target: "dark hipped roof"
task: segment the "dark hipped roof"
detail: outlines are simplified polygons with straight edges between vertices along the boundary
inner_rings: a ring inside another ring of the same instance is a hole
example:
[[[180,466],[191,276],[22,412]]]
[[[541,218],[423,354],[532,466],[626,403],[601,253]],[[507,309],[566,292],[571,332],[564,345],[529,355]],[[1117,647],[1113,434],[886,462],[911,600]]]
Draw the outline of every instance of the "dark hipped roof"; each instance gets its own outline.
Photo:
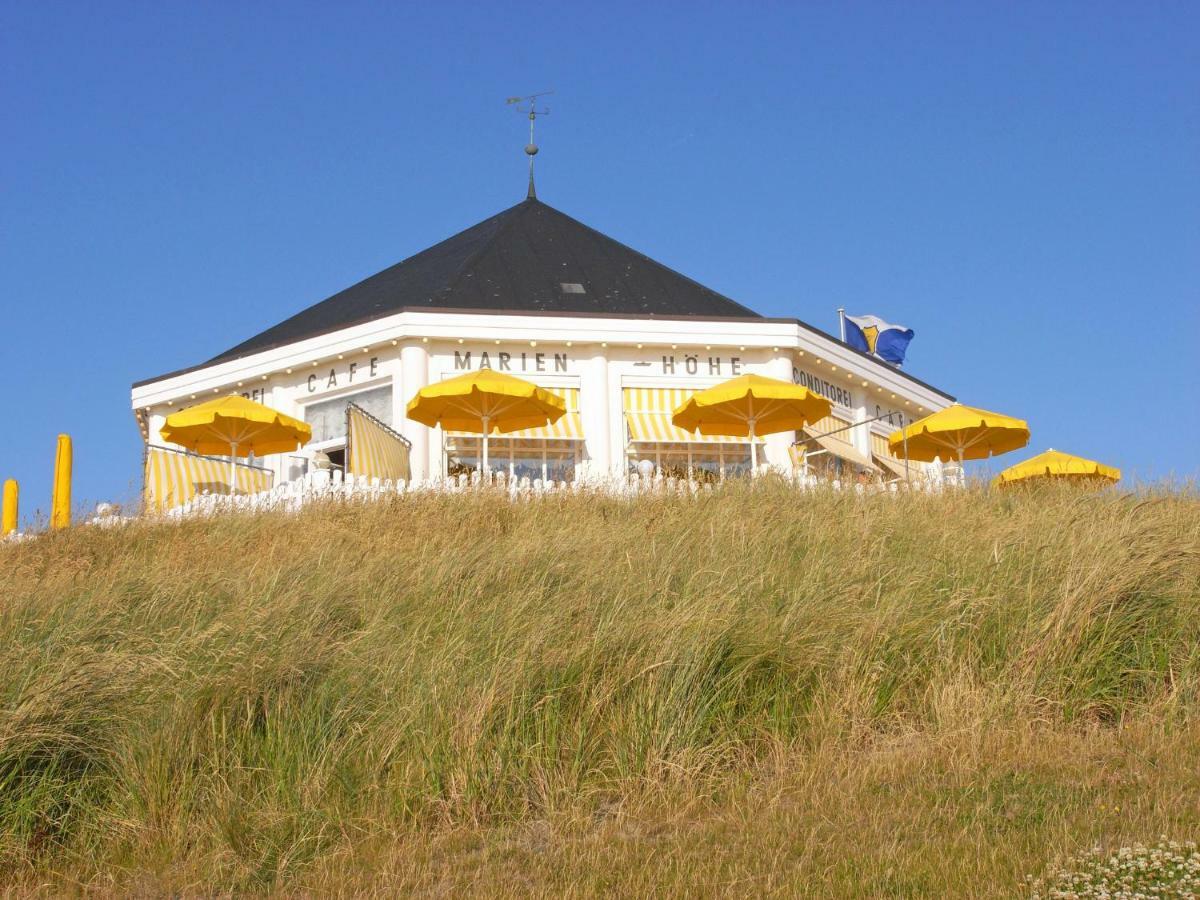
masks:
[[[758,314],[540,202],[531,198],[312,306],[210,360],[223,361],[304,339],[407,309],[430,308],[522,312],[723,318],[759,318]]]

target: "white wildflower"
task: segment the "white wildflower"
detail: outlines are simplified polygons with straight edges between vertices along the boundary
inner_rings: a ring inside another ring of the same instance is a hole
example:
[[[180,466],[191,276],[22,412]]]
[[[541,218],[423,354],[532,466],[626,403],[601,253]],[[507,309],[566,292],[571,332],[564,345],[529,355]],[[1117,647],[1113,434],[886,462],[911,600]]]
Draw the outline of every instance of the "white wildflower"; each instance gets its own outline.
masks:
[[[1066,865],[1057,869],[1043,879],[1028,878],[1032,898],[1057,898],[1061,900],[1084,898],[1091,900],[1135,900],[1170,897],[1185,900],[1200,900],[1200,852],[1195,841],[1178,842],[1162,836],[1154,846],[1138,844],[1106,852],[1098,846],[1067,861]]]

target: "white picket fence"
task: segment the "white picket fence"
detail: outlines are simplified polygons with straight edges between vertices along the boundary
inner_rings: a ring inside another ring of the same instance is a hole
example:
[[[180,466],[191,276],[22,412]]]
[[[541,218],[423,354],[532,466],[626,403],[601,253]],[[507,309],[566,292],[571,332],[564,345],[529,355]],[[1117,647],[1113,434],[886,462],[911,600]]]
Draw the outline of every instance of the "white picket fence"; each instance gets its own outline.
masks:
[[[311,504],[334,501],[347,502],[369,502],[406,494],[457,494],[485,490],[517,500],[565,494],[596,494],[631,498],[654,495],[709,495],[720,485],[673,477],[632,475],[623,478],[558,481],[510,477],[497,472],[489,485],[483,485],[479,473],[429,480],[396,481],[347,476],[336,470],[310,472],[298,480],[283,483],[265,492],[235,496],[204,494],[161,515],[166,520],[179,520],[233,512],[298,511]],[[893,493],[906,492],[937,493],[952,485],[951,481],[912,480],[911,485],[899,482],[882,485],[844,484],[838,481],[826,482],[809,475],[796,474],[785,479],[800,492],[818,489],[852,490],[859,494],[885,492]],[[104,525],[115,524],[124,516],[96,516],[90,524]]]
[[[298,511],[311,504],[326,502],[371,502],[390,497],[419,494],[457,494],[485,490],[516,501],[558,495],[601,495],[630,498],[673,495],[708,496],[720,489],[721,484],[657,475],[650,477],[634,474],[624,478],[581,479],[569,482],[509,478],[502,472],[495,473],[489,485],[482,485],[479,473],[427,480],[395,481],[342,476],[341,471],[317,471],[260,493],[233,496],[205,493],[156,517],[172,522],[236,512]],[[852,491],[860,495],[879,493],[910,493],[935,494],[965,485],[956,471],[936,472],[934,478],[868,484],[827,481],[800,473],[783,474],[783,480],[800,492],[816,490]],[[107,504],[99,504],[94,515],[83,522],[87,525],[110,527],[133,523],[149,516],[128,516]],[[38,532],[10,534],[5,540],[19,540],[35,536]]]

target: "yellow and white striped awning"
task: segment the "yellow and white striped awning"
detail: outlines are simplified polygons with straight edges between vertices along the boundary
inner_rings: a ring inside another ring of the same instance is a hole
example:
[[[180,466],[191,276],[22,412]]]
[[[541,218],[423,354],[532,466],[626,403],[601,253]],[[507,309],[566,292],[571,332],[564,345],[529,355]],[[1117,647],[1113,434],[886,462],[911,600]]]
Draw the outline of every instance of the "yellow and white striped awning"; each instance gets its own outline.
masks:
[[[703,443],[750,443],[746,438],[716,435],[703,435],[688,431],[673,424],[671,418],[674,410],[696,391],[686,388],[660,388],[628,387],[623,389],[623,406],[630,442]]]
[[[347,405],[347,471],[352,474],[385,480],[406,480],[411,477],[409,447],[408,441],[354,403]]]
[[[802,430],[808,439],[803,446],[807,453],[811,455],[816,455],[822,450],[850,464],[869,471],[877,471],[878,467],[869,456],[863,453],[845,438],[849,433],[845,432],[835,435],[828,435],[822,434],[810,427],[806,427]]]
[[[904,459],[897,459],[888,455],[874,453],[873,457],[876,463],[900,478],[916,478],[920,473],[920,463],[910,462],[906,471]]]
[[[227,494],[230,477],[228,461],[149,445],[146,451],[143,498],[145,513],[159,513],[186,503],[203,491]],[[254,493],[270,490],[274,474],[268,470],[239,463],[235,468],[238,493]]]
[[[502,433],[494,431],[491,438],[508,438],[524,440],[534,439],[583,440],[584,434],[579,411],[579,388],[548,387],[540,386],[545,390],[563,399],[566,405],[566,412],[554,423],[540,427]],[[451,438],[460,437],[480,437],[477,433],[454,431],[448,431],[447,436]]]

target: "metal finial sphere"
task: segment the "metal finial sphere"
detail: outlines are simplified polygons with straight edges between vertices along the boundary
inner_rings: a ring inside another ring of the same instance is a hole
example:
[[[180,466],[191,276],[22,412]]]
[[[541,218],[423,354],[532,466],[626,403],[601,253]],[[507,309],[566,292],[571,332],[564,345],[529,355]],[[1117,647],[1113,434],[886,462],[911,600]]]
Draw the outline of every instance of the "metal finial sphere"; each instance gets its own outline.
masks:
[[[526,154],[532,157],[538,153],[538,148],[535,144],[531,143],[526,145],[524,149]]]

